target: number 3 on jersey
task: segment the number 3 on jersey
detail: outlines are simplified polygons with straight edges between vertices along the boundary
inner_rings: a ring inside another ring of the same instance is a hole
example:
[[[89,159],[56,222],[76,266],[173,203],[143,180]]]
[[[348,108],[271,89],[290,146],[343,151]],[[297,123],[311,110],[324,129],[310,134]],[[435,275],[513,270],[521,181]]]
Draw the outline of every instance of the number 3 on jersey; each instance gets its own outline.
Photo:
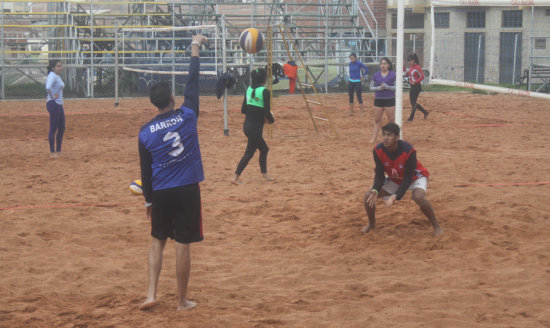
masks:
[[[181,153],[184,149],[184,147],[182,143],[181,142],[179,134],[176,132],[169,132],[164,136],[163,141],[167,141],[171,139],[174,139],[171,144],[173,148],[177,148],[169,152],[169,155],[176,157],[181,154]]]

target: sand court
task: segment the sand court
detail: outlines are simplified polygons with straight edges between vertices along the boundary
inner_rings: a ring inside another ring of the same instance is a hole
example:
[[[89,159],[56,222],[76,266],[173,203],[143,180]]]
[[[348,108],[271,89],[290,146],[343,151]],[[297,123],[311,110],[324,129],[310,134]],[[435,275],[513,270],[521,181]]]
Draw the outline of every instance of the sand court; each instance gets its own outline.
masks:
[[[265,138],[269,146],[268,171],[275,181],[263,182],[256,154],[242,174],[242,187],[230,182],[247,142],[242,130],[241,95],[229,98],[229,137],[223,134],[222,100],[202,96],[199,135],[206,179],[201,185],[205,241],[191,245],[192,266],[188,297],[199,305],[190,311],[176,311],[174,242],[166,243],[156,306],[144,312],[137,309],[146,297],[149,230],[141,197],[131,195],[127,186],[140,175],[137,135],[140,126],[156,115],[148,99],[122,99],[116,109],[112,100],[65,100],[66,128],[61,158],[50,159],[47,139],[48,119],[44,101],[0,101],[1,186],[0,191],[0,327],[469,327],[550,327],[550,198],[550,126],[548,101],[508,95],[422,92],[419,102],[431,112],[427,120],[418,117],[404,126],[404,139],[416,147],[418,158],[430,172],[427,196],[445,233],[441,238],[432,238],[432,227],[408,194],[391,208],[378,207],[376,231],[365,235],[360,231],[367,221],[362,198],[375,177],[370,140],[373,123],[373,94],[363,94],[367,115],[348,117],[345,94],[323,96],[340,137],[333,136],[327,123],[319,122],[320,134],[316,134],[300,95],[275,97],[273,138]],[[404,118],[411,110],[405,105]]]

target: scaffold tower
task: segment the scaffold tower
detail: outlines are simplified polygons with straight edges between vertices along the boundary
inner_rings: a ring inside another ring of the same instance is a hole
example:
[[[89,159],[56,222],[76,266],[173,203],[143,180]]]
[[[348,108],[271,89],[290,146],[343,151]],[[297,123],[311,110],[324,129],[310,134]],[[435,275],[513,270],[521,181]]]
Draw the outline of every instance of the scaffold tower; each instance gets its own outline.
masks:
[[[244,54],[239,47],[238,38],[243,29],[253,26],[265,32],[266,26],[282,23],[292,35],[306,62],[320,68],[326,76],[318,80],[320,90],[325,90],[335,81],[330,74],[335,75],[337,80],[343,78],[345,64],[350,51],[354,51],[365,61],[375,61],[378,27],[366,0],[295,0],[291,2],[254,0],[157,1],[149,0],[116,1],[94,0],[52,0],[30,1],[11,0],[1,2],[1,34],[2,68],[0,98],[13,97],[33,97],[33,90],[25,95],[17,94],[17,84],[33,85],[43,83],[48,59],[62,59],[65,67],[63,79],[68,87],[67,97],[98,97],[113,96],[114,70],[122,56],[150,59],[162,57],[165,62],[170,60],[160,50],[182,50],[190,36],[184,33],[168,32],[159,38],[152,39],[145,33],[125,36],[124,42],[117,42],[117,38],[123,35],[123,29],[153,27],[172,27],[206,25],[224,25],[224,35],[217,40],[220,49],[225,49],[225,53],[210,53],[214,47],[210,45],[203,50],[213,63],[220,63],[226,57],[226,68],[234,72],[240,83],[246,83],[249,69],[255,65],[266,65],[265,51],[255,56]],[[139,80],[142,76],[127,73],[121,75],[120,87],[123,95],[129,96],[139,93]],[[274,60],[283,61],[287,60],[282,43],[277,42],[273,50]],[[176,51],[172,51],[172,55],[177,57]],[[273,35],[276,40],[281,35]]]

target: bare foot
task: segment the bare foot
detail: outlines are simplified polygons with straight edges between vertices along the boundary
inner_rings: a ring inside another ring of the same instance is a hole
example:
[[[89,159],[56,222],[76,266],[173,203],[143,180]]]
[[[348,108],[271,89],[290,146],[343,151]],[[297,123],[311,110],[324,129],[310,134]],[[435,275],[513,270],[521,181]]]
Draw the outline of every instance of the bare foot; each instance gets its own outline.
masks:
[[[231,183],[232,183],[236,185],[243,185],[242,179],[241,181],[239,178],[239,176],[234,176],[232,180],[231,179]]]
[[[184,302],[179,305],[178,304],[177,310],[188,310],[192,309],[197,306],[197,303],[192,301],[186,300]]]
[[[438,237],[442,235],[443,234],[443,230],[442,228],[438,226],[439,227],[434,228],[434,237]]]
[[[271,177],[266,174],[268,173],[263,173],[265,174],[262,174],[264,180],[267,181],[274,181],[274,178]]]
[[[353,110],[352,112],[351,110],[348,114],[348,116],[353,116],[354,114]]]
[[[376,140],[377,139],[372,139],[368,142],[371,144],[375,142]]]
[[[371,228],[370,224],[368,224],[361,230],[363,233],[367,233],[374,229],[374,226]]]
[[[156,300],[150,300],[148,299],[143,303],[139,306],[140,311],[141,310],[147,310],[152,308],[157,304]]]

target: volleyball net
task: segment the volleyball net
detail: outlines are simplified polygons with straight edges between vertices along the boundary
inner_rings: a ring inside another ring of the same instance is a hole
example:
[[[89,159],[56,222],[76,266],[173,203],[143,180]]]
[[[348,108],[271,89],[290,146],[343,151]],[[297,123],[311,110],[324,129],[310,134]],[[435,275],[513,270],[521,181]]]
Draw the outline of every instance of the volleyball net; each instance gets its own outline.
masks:
[[[186,75],[190,58],[190,47],[193,35],[198,34],[205,35],[209,41],[202,45],[201,75],[217,75],[218,67],[218,46],[219,34],[215,25],[200,25],[198,26],[172,27],[157,28],[153,27],[143,28],[120,28],[120,36],[121,46],[117,47],[123,49],[117,51],[117,56],[122,64],[122,69],[128,71],[144,74],[155,75]]]
[[[461,87],[499,93],[504,93],[550,99],[549,89],[550,73],[550,23],[549,0],[528,0],[524,1],[508,0],[432,0],[431,15],[431,32],[429,61],[430,65],[430,83],[435,84]]]

